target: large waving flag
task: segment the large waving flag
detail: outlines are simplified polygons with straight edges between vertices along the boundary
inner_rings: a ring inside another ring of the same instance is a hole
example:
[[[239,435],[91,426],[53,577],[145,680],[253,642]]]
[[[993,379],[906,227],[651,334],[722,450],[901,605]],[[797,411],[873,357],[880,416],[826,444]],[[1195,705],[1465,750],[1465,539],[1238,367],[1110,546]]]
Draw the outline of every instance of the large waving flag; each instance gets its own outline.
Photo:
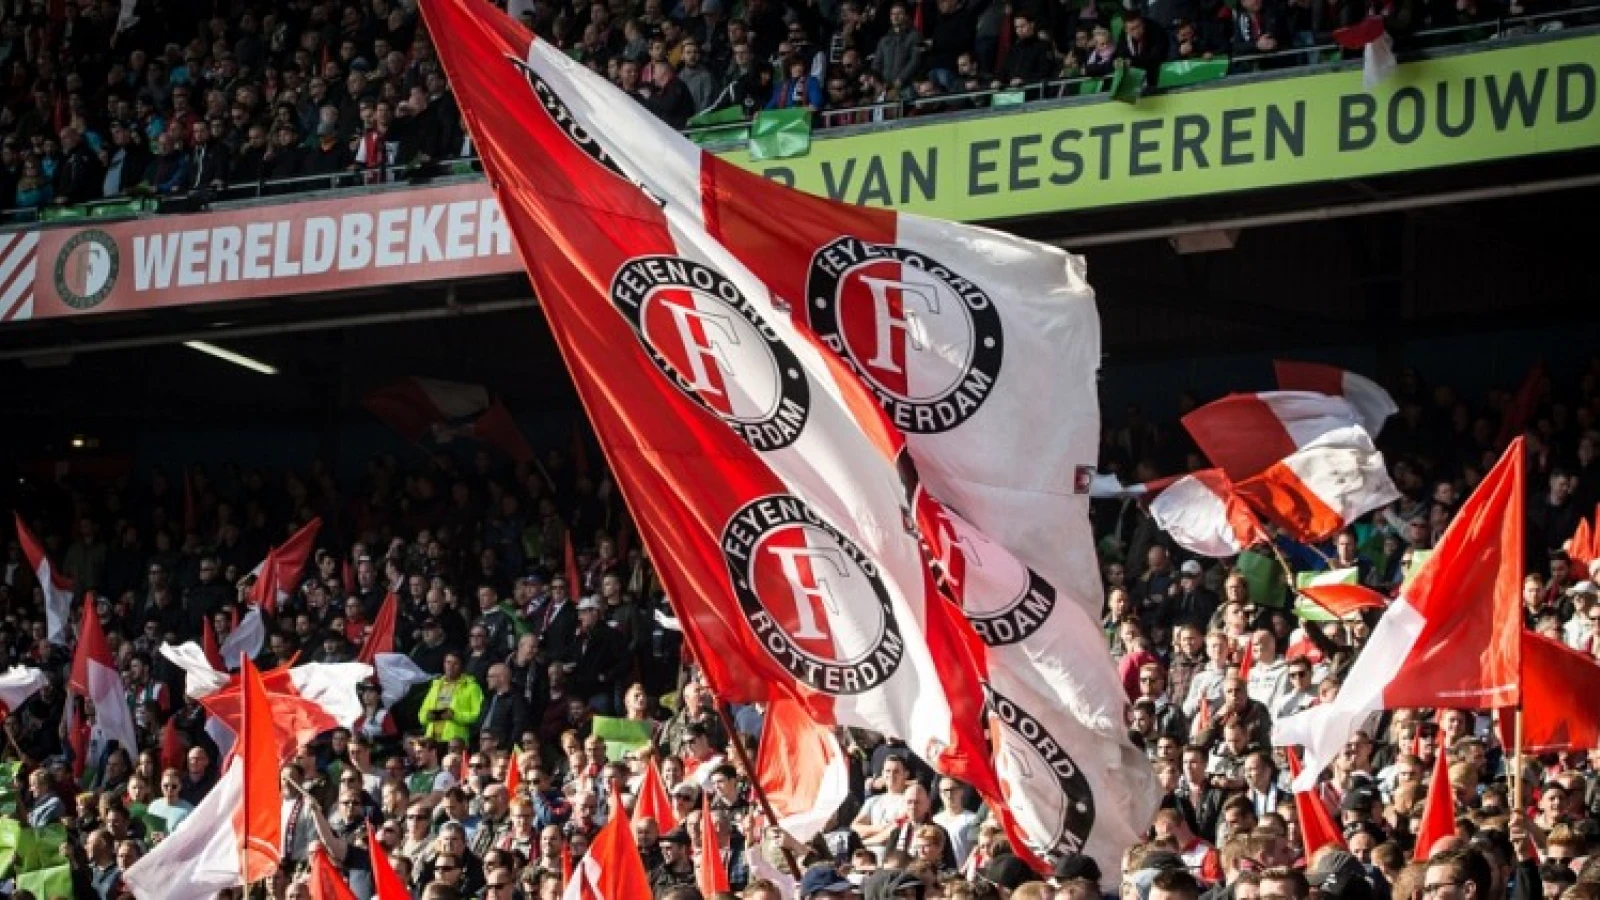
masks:
[[[291,754],[283,754],[278,740],[274,712],[259,672],[247,657],[241,660],[242,706],[240,737],[236,750],[243,777],[242,800],[234,815],[234,827],[239,840],[242,882],[249,884],[270,876],[281,861],[282,829],[282,802],[279,764]]]
[[[1372,437],[1379,435],[1387,419],[1398,412],[1398,406],[1388,391],[1369,378],[1331,365],[1296,361],[1278,360],[1273,363],[1279,390],[1309,392],[1345,398],[1356,411],[1360,424]]]
[[[1333,701],[1280,720],[1272,735],[1275,745],[1304,745],[1306,768],[1295,781],[1296,791],[1310,788],[1368,714],[1378,710],[1405,707],[1491,708],[1513,706],[1519,701],[1520,635],[1523,629],[1519,598],[1523,575],[1524,443],[1519,437],[1468,499],[1433,551],[1383,615]]]
[[[1400,494],[1386,471],[1384,457],[1372,445],[1370,436],[1359,426],[1345,426],[1319,436],[1256,475],[1235,484],[1239,496],[1266,519],[1280,526],[1292,539],[1308,544],[1321,543],[1366,513],[1399,499]]]
[[[138,900],[213,900],[220,891],[241,885],[239,839],[234,813],[242,802],[244,782],[243,764],[234,756],[233,761],[219,781],[174,832],[123,873],[123,879]]]
[[[1359,426],[1359,416],[1354,407],[1344,398],[1302,391],[1279,391],[1248,394],[1233,394],[1196,409],[1182,418],[1182,423],[1211,462],[1237,482],[1256,475],[1334,430]]]
[[[30,667],[14,666],[0,676],[0,721],[4,720],[10,713],[28,700],[48,683],[48,678],[41,670]]]
[[[47,638],[51,643],[63,646],[70,645],[69,623],[73,592],[72,586],[55,568],[49,559],[41,542],[36,538],[19,513],[14,516],[18,539],[26,559],[37,580],[43,595],[47,626]]]
[[[300,586],[298,580],[314,548],[315,539],[321,525],[321,518],[315,518],[298,530],[284,543],[270,549],[265,560],[253,573],[257,578],[250,591],[250,600],[255,607],[271,612],[275,610],[280,599],[288,596]]]
[[[91,597],[86,599],[82,613],[82,622],[69,680],[69,690],[93,703],[95,714],[94,732],[104,739],[114,739],[130,754],[138,753],[137,730],[127,703],[126,688],[114,661]]]
[[[1085,510],[1095,444],[1093,375],[1099,328],[1077,263],[1060,252],[991,232],[889,214],[862,213],[784,190],[700,153],[612,87],[496,14],[460,0],[424,4],[431,28],[453,35],[442,57],[558,339],[654,558],[662,560],[685,633],[719,692],[737,699],[801,698],[818,723],[860,725],[900,736],[943,771],[972,783],[1000,808],[1034,824],[1014,842],[1020,853],[1090,851],[1108,866],[1145,825],[1153,800],[1146,764],[1127,742],[1123,727],[1114,670],[1090,636],[1100,604]],[[1073,394],[1049,403],[1085,413],[1050,417],[1088,430],[1071,438],[999,412],[1057,397],[1067,384]],[[1074,377],[1000,362],[1015,349],[1017,360],[1079,359]],[[999,773],[979,727],[986,689],[1001,745]],[[784,245],[760,218],[789,224],[797,235]],[[981,520],[970,524],[942,507],[941,499]],[[1028,467],[998,446],[1029,448]],[[925,541],[938,561],[937,583],[922,552]],[[1056,464],[1066,446],[1082,464]],[[539,165],[524,164],[529,146],[539,148]],[[942,358],[906,361],[910,349]]]
[[[1591,655],[1574,650],[1561,643],[1526,630],[1521,633],[1522,749],[1526,752],[1541,753],[1571,750],[1590,750],[1600,745],[1600,704],[1594,700],[1600,696],[1600,667]],[[1500,729],[1504,746],[1513,747],[1515,738],[1511,715],[1501,715]]]
[[[518,463],[533,459],[534,454],[506,407],[483,386],[407,376],[370,392],[362,398],[362,404],[375,416],[408,440],[417,441],[429,435],[442,443],[458,435],[468,436],[501,450]]]
[[[610,814],[606,823],[594,837],[587,852],[566,881],[563,900],[618,900],[622,898],[649,898],[652,892],[627,813],[613,785]]]
[[[253,659],[260,654],[266,640],[266,628],[260,608],[252,608],[235,626],[218,651],[224,662],[224,668],[230,669],[235,667],[241,656]],[[230,661],[235,665],[229,666]]]
[[[1266,540],[1266,534],[1254,513],[1239,495],[1229,477],[1219,469],[1208,469],[1147,485],[1148,509],[1155,522],[1182,548],[1200,555],[1219,558],[1235,556],[1252,545]]]
[[[800,842],[807,843],[821,831],[849,794],[849,770],[845,755],[832,730],[816,724],[801,705],[781,698],[770,703],[764,716],[756,763],[755,777],[779,819],[776,824]]]

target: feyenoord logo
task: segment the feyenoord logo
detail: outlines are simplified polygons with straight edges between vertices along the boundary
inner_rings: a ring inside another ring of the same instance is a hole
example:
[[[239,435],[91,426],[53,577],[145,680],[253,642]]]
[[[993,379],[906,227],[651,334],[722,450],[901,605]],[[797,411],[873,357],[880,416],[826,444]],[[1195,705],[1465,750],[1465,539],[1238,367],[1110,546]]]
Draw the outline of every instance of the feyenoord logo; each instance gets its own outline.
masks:
[[[669,256],[643,256],[627,261],[616,273],[611,284],[611,298],[635,330],[654,364],[685,394],[729,424],[754,450],[769,451],[787,446],[799,437],[808,417],[809,386],[797,358],[729,279],[711,268],[691,260]]]
[[[723,529],[721,544],[733,587],[744,615],[765,650],[793,676],[817,690],[834,695],[855,695],[880,687],[899,667],[906,652],[887,592],[874,563],[851,540],[816,515],[804,502],[790,495],[770,495],[751,501],[735,513]]]
[[[83,310],[91,309],[104,301],[114,288],[120,267],[119,253],[115,240],[104,231],[89,229],[78,233],[66,242],[57,256],[54,267],[54,285],[63,302],[74,309]]]
[[[1031,842],[1036,853],[1053,861],[1066,853],[1081,853],[1096,820],[1093,793],[1087,779],[1057,739],[1052,736],[1036,718],[1011,700],[986,686],[992,724],[1003,730],[997,762],[1003,791],[1008,794],[1020,786],[1028,786],[1029,803],[1011,805],[1027,835],[1050,835],[1048,844]],[[1048,781],[1056,790],[1040,790]]]
[[[542,78],[524,61],[507,55],[508,60],[519,70],[532,89],[541,106],[571,142],[597,163],[610,171],[620,178],[636,186],[660,206],[665,206],[665,200],[657,196],[641,181],[627,175],[603,147],[579,124],[565,104]]]
[[[906,433],[935,434],[958,427],[980,409],[998,377],[1004,351],[1001,319],[985,290],[922,254],[899,246],[871,244],[846,235],[819,249],[812,259],[807,288],[807,313],[812,329],[863,376],[896,426]]]

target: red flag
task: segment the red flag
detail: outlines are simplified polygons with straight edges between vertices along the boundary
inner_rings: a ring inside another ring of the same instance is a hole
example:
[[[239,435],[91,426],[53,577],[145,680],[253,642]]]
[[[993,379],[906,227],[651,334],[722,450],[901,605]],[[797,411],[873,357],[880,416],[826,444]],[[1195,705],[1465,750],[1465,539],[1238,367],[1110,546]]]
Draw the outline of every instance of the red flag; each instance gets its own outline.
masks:
[[[280,862],[282,841],[280,763],[284,759],[277,739],[273,710],[259,672],[247,657],[241,654],[242,704],[240,738],[234,752],[239,757],[235,764],[243,766],[244,787],[242,803],[235,820],[235,832],[239,836],[243,879],[247,884],[270,876]]]
[[[470,780],[472,771],[470,762],[471,752],[464,748],[459,757],[458,764],[458,771],[457,775],[459,783],[465,786]]]
[[[73,586],[52,563],[45,551],[43,545],[27,526],[20,513],[14,515],[18,541],[25,557],[44,595],[45,612],[47,621],[47,636],[51,643],[67,647],[71,642],[69,622],[73,597]]]
[[[697,878],[697,883],[703,896],[708,898],[717,893],[731,890],[726,866],[722,858],[720,846],[710,804],[710,791],[704,791],[702,795],[701,826],[701,854]]]
[[[1386,33],[1383,16],[1370,16],[1360,22],[1334,31],[1331,37],[1344,49],[1359,50]],[[1324,391],[1324,393],[1337,394],[1337,391]]]
[[[521,784],[521,777],[518,748],[513,745],[507,767],[505,785],[508,798],[514,798],[517,794]]]
[[[393,652],[398,602],[398,596],[392,591],[387,593],[368,635],[356,658],[357,662],[373,664],[377,654]]]
[[[1525,629],[1521,634],[1522,711],[1523,721],[1522,748],[1525,752],[1540,753],[1568,750],[1587,750],[1600,745],[1600,705],[1594,701],[1600,694],[1600,667],[1592,656]],[[1515,740],[1513,715],[1504,715],[1500,724],[1503,746],[1513,749]]]
[[[1431,846],[1441,839],[1455,834],[1455,805],[1454,790],[1449,779],[1449,759],[1444,747],[1440,747],[1437,752],[1435,766],[1428,792],[1414,850],[1414,861],[1425,861],[1429,858]]]
[[[1519,437],[1469,497],[1430,555],[1380,620],[1335,699],[1277,722],[1274,743],[1305,746],[1306,777],[1318,777],[1370,714],[1382,709],[1455,707],[1488,708],[1515,706],[1519,701],[1519,670],[1523,565],[1524,443]]]
[[[297,580],[303,571],[314,547],[314,542],[321,525],[320,517],[313,519],[294,533],[282,544],[269,550],[267,558],[257,570],[257,580],[251,590],[250,596],[253,603],[268,613],[274,612],[280,596],[285,596],[298,587]]]
[[[661,833],[665,833],[677,826],[678,822],[671,799],[666,790],[655,759],[652,757],[648,763],[639,790],[634,813],[636,818],[648,817],[655,820]]]
[[[1210,461],[1237,482],[1249,479],[1329,433],[1358,425],[1358,414],[1352,405],[1342,398],[1295,392],[1279,391],[1230,395],[1199,408],[1182,417],[1182,424]]]
[[[601,900],[616,900],[651,897],[652,893],[627,813],[614,786],[611,813],[607,823],[593,838],[588,852],[564,881],[564,900],[592,897]]]
[[[1248,685],[1248,680],[1253,664],[1253,633],[1246,632],[1244,644],[1239,656],[1238,667],[1238,677]]]
[[[570,528],[565,533],[564,552],[565,575],[568,581],[568,592],[571,597],[578,598],[584,595],[583,583],[581,579]]]
[[[95,709],[94,729],[107,738],[115,739],[127,752],[134,753],[138,749],[137,732],[127,701],[126,687],[114,662],[97,613],[93,594],[86,594],[76,649],[68,683],[70,691],[91,701]]]
[[[1308,391],[1346,398],[1356,410],[1361,423],[1368,433],[1374,437],[1380,433],[1386,420],[1398,411],[1397,405],[1387,390],[1369,378],[1326,364],[1280,360],[1273,363],[1279,389],[1290,391]],[[1368,30],[1360,35],[1362,46],[1384,34],[1381,19],[1375,29],[1368,25]],[[1348,30],[1353,38],[1357,25]],[[1340,32],[1334,32],[1335,41],[1340,39]],[[1360,49],[1354,45],[1348,49]]]
[[[294,755],[301,745],[314,740],[316,736],[339,726],[337,719],[320,704],[301,695],[291,679],[289,663],[260,675],[269,701],[274,737],[279,747],[279,756],[286,759]],[[241,732],[243,712],[243,674],[234,676],[225,687],[199,700],[209,713],[235,734]]]
[[[1212,714],[1211,703],[1209,695],[1202,695],[1197,716],[1197,723],[1194,729],[1196,735],[1203,734],[1211,728]]]
[[[1298,593],[1320,606],[1340,619],[1346,619],[1366,609],[1385,609],[1389,602],[1382,594],[1360,585],[1348,584],[1330,584],[1309,586],[1298,589]]]
[[[1345,845],[1342,835],[1320,795],[1320,791],[1314,790],[1294,792],[1295,805],[1300,827],[1302,847],[1305,859],[1309,859],[1322,847],[1332,844],[1343,849]],[[1291,776],[1298,776],[1302,770],[1298,752],[1293,747],[1285,749]]]
[[[483,386],[407,376],[375,390],[362,397],[362,403],[369,411],[407,439],[415,442],[431,434],[444,442],[457,435],[466,435],[501,450],[517,462],[529,461],[534,455],[507,408]]]
[[[208,663],[219,672],[225,672],[226,669],[210,616],[206,615],[202,619],[202,649]]]
[[[312,900],[356,900],[355,896],[323,849],[319,845],[311,854],[308,884]]]
[[[824,828],[828,820],[838,809],[849,793],[849,773],[844,753],[831,729],[816,723],[799,702],[780,697],[769,704],[764,716],[756,764],[756,779],[780,821],[774,823],[802,843],[807,843]]]
[[[369,820],[366,825],[367,831],[369,854],[371,858],[374,885],[376,892],[375,900],[411,900],[410,891],[394,870],[387,853],[379,842]]]
[[[1572,561],[1580,567],[1581,577],[1587,577],[1589,563],[1594,559],[1593,549],[1594,536],[1588,519],[1581,519],[1566,547],[1567,552]]]
[[[1521,433],[1531,421],[1539,403],[1541,390],[1545,377],[1545,367],[1542,359],[1536,361],[1530,368],[1517,390],[1503,411],[1502,424],[1496,439],[1496,445],[1506,443]]]
[[[169,717],[163,728],[160,749],[160,756],[163,769],[174,768],[182,770],[184,766],[186,748],[176,725],[176,715]]]

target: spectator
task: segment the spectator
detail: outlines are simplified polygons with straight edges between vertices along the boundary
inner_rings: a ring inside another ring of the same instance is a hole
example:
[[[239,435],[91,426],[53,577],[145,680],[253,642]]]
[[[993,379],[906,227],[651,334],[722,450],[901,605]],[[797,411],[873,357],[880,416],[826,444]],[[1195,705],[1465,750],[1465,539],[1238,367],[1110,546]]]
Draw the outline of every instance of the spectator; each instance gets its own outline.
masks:
[[[149,166],[150,155],[145,149],[145,142],[138,137],[134,129],[128,122],[116,121],[111,124],[111,144],[104,152],[105,174],[102,187],[102,196],[113,197],[125,195],[138,186]]]
[[[814,113],[821,109],[824,103],[821,86],[817,79],[810,75],[806,61],[799,56],[791,56],[784,60],[785,79],[773,85],[770,97],[765,108],[771,110],[803,107]]]

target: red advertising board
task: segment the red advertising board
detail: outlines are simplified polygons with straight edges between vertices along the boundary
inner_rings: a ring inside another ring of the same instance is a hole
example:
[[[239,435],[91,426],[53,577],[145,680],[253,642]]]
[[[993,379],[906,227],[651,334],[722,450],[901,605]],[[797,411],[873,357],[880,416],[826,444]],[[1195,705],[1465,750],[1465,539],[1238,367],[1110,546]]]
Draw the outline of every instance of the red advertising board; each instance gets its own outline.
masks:
[[[185,215],[165,215],[112,223],[50,228],[0,235],[0,322],[111,313],[274,296],[293,296],[520,272],[498,205],[484,182],[459,185],[375,192],[358,196]]]

